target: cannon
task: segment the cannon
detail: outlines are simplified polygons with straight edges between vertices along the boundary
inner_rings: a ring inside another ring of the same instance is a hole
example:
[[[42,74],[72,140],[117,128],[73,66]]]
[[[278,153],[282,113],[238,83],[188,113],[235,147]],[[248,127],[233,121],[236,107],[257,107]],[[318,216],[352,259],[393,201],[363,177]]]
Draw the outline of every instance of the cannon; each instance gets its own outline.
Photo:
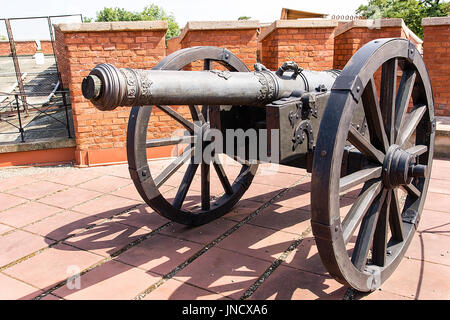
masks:
[[[407,250],[419,222],[428,189],[433,153],[435,125],[432,90],[429,77],[421,54],[410,41],[397,38],[371,40],[357,51],[342,70],[308,71],[290,60],[274,72],[257,63],[252,71],[230,51],[216,47],[197,47],[181,49],[167,56],[151,70],[120,69],[108,64],[99,64],[82,82],[82,94],[101,110],[112,110],[118,106],[131,107],[127,135],[127,152],[130,175],[139,193],[148,205],[161,215],[179,223],[194,226],[209,222],[229,212],[249,187],[260,163],[273,162],[304,169],[311,173],[311,225],[321,259],[330,274],[338,281],[359,291],[368,292],[375,290],[392,274]],[[157,109],[184,128],[182,135],[152,139],[147,139],[153,107]],[[163,169],[151,172],[146,153],[150,148],[183,144],[172,162]],[[211,151],[211,157],[194,161],[196,152],[205,150],[217,139],[197,139],[213,132],[223,133],[223,144],[231,143],[232,148]],[[186,197],[194,179],[201,180],[196,204],[185,205]],[[183,166],[181,184],[169,193],[164,188],[165,182]],[[219,152],[236,161],[234,181],[219,160]],[[234,145],[227,133],[254,131],[253,142],[249,134]],[[217,196],[211,197],[211,165],[218,176],[212,187],[222,189]],[[188,106],[190,117],[177,112],[179,105]],[[202,71],[188,71],[200,63]],[[200,178],[196,173],[200,165]]]

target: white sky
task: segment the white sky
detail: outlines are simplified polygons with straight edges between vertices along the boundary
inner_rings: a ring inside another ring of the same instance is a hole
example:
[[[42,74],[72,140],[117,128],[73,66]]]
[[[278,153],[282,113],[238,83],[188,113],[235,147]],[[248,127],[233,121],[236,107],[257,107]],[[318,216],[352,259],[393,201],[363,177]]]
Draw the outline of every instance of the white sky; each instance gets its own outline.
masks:
[[[126,0],[22,0],[2,0],[0,4],[0,18],[58,15],[67,14],[76,14],[80,13],[88,17],[95,17],[96,13],[105,7],[120,7],[130,11],[141,11],[145,5],[153,3],[159,5],[167,12],[173,14],[182,29],[188,21],[235,20],[240,16],[248,16],[261,22],[272,22],[280,17],[282,7],[293,9],[324,13],[332,15],[353,15],[357,7],[362,4],[366,4],[369,0],[318,0],[314,1],[308,0],[204,0]],[[14,38],[18,40],[45,39],[49,39],[47,20],[30,21],[22,20],[11,22]],[[80,22],[80,17],[54,19],[53,23],[66,22]],[[6,30],[3,21],[0,21],[0,35],[6,35]]]

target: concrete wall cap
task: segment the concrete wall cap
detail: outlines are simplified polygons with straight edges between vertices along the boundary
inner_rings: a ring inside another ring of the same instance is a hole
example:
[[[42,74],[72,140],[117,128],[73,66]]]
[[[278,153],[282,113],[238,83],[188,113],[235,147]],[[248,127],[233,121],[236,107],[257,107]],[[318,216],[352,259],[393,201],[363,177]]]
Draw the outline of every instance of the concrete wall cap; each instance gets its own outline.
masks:
[[[404,24],[403,19],[399,18],[391,18],[387,19],[375,19],[353,20],[338,27],[335,32],[335,37],[353,28],[358,28],[358,27],[362,28],[377,29],[385,27],[402,27]]]
[[[27,40],[28,39],[23,39],[21,40],[15,40],[15,43],[19,43],[32,42],[36,42],[36,40],[35,39],[31,39]],[[48,39],[39,39],[40,42],[49,42],[52,40]],[[0,40],[0,43],[9,43],[9,40]]]
[[[447,17],[431,17],[423,18],[422,21],[422,26],[426,26],[443,25],[450,25],[450,16],[445,16]]]
[[[262,32],[258,40],[261,41],[274,31],[279,28],[334,28],[338,26],[338,20],[330,19],[312,18],[314,19],[283,20],[277,20],[272,23],[264,32]]]
[[[76,147],[76,143],[75,139],[71,138],[57,138],[55,139],[39,139],[31,141],[27,141],[23,143],[18,143],[4,144],[0,145],[0,153],[20,152],[49,149],[67,148],[71,148]]]
[[[409,29],[401,18],[389,18],[387,19],[375,19],[355,20],[351,21],[340,26],[335,30],[335,37],[339,36],[339,35],[344,33],[353,28],[360,28],[377,29],[391,27],[401,27],[407,36],[411,38],[418,43],[422,45],[423,41]]]
[[[189,31],[208,30],[222,30],[245,29],[258,29],[260,26],[260,22],[257,20],[233,20],[229,21],[189,21],[183,29],[179,37],[181,42],[185,36]]]
[[[123,31],[141,31],[145,30],[152,31],[164,31],[168,29],[168,21],[118,21],[116,22],[103,22],[81,23],[66,23],[54,24],[54,27],[61,32],[65,33],[74,32],[100,32]]]

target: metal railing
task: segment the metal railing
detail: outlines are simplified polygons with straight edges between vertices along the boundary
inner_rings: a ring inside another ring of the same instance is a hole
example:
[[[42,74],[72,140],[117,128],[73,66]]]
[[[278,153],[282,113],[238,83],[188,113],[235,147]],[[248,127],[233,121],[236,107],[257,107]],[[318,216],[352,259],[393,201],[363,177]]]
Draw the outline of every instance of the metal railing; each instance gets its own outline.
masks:
[[[10,134],[8,135],[20,134],[20,142],[25,142],[27,138],[27,129],[32,127],[33,123],[44,117],[49,117],[44,119],[46,121],[51,119],[54,120],[51,126],[57,125],[61,130],[61,125],[66,129],[68,138],[72,138],[69,116],[69,111],[71,111],[71,104],[66,100],[69,96],[69,92],[65,90],[56,91],[57,85],[54,90],[50,94],[47,92],[36,92],[23,94],[21,93],[6,93],[0,92],[0,97],[7,97],[0,106],[0,135]],[[18,130],[16,131],[4,132],[5,127],[4,123]],[[41,97],[46,97],[44,101],[40,101],[36,103],[31,103],[32,99]],[[57,114],[63,110],[65,112],[63,119],[58,119]],[[52,138],[51,134],[48,138]],[[34,118],[29,119],[30,116]],[[46,130],[52,130],[56,128],[50,129]]]
[[[41,16],[27,17],[1,18],[0,21],[3,20],[5,24],[7,35],[8,40],[10,45],[10,52],[12,57],[18,85],[22,98],[25,102],[27,94],[25,93],[24,84],[21,78],[22,74],[16,50],[16,42],[14,39],[13,33],[11,25],[11,21],[26,20],[37,20],[46,19],[53,53],[55,57],[55,64],[59,80],[62,83],[61,75],[59,71],[58,61],[56,56],[55,39],[54,32],[52,22],[52,18],[60,18],[76,16],[80,16],[81,23],[83,22],[83,18],[82,14],[67,14],[65,15]],[[25,104],[26,109],[27,104]]]

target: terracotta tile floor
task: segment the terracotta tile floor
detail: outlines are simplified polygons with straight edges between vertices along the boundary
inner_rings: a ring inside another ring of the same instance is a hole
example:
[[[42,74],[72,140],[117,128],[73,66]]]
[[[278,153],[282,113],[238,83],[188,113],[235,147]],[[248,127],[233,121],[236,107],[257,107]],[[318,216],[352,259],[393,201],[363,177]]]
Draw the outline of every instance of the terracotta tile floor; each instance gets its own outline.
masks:
[[[435,160],[427,199],[418,229],[405,256],[396,271],[379,289],[370,294],[355,293],[331,278],[320,260],[310,226],[310,176],[304,170],[280,166],[278,175],[268,170],[260,170],[249,189],[238,204],[226,215],[206,225],[190,228],[169,221],[156,213],[143,202],[127,174],[127,165],[121,165],[82,169],[58,167],[47,169],[47,174],[38,173],[26,174],[0,179],[0,299],[241,299],[342,299],[350,297],[357,299],[450,299],[450,161]],[[172,177],[162,190],[169,198],[174,196],[183,174]],[[186,198],[186,202],[198,200],[200,177],[196,176],[192,186],[193,192]],[[220,185],[212,175],[212,192],[220,189]],[[162,168],[166,162],[160,160],[154,164]],[[350,195],[343,199],[350,203],[355,198]],[[349,209],[346,203],[341,212]]]

